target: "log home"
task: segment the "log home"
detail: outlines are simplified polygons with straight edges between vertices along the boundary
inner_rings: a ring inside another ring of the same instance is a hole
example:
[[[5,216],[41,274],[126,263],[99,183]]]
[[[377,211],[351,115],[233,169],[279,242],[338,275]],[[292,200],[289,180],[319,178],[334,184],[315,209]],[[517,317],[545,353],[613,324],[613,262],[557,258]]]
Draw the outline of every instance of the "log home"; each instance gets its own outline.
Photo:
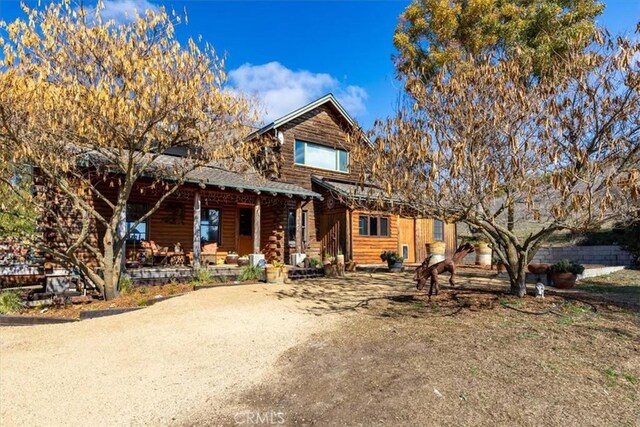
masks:
[[[382,251],[397,251],[409,262],[421,262],[425,255],[425,243],[444,241],[449,254],[456,250],[456,226],[429,219],[407,218],[389,212],[356,208],[348,201],[358,190],[358,170],[350,161],[351,143],[348,135],[356,124],[333,95],[329,94],[276,120],[247,136],[247,141],[258,141],[270,138],[277,143],[272,148],[278,163],[275,173],[266,180],[251,166],[248,172],[238,173],[213,165],[199,168],[189,174],[186,183],[162,204],[160,208],[145,221],[139,224],[128,237],[125,256],[132,262],[149,249],[148,242],[154,242],[154,251],[162,253],[171,252],[178,243],[195,269],[203,263],[203,248],[215,245],[218,259],[223,259],[229,253],[234,252],[241,256],[261,253],[286,263],[293,263],[291,255],[300,254],[315,258],[342,253],[346,259],[361,264],[379,264]],[[141,181],[136,183],[128,202],[126,218],[121,219],[123,229],[129,229],[160,197],[162,188]],[[104,183],[102,193],[115,199],[115,179]],[[158,163],[180,162],[180,153],[167,154],[158,157]],[[107,216],[109,208],[98,200],[94,202]],[[95,236],[101,241],[100,228],[95,226]]]
[[[351,140],[347,136],[356,124],[333,95],[329,94],[274,121],[250,135],[249,139],[270,135],[277,143],[278,173],[271,177],[274,181],[300,186],[314,195],[308,199],[287,202],[284,212],[279,213],[279,222],[285,225],[285,256],[288,261],[291,253],[304,253],[312,257],[344,253],[346,259],[361,264],[380,263],[380,253],[386,250],[397,251],[410,262],[420,262],[425,256],[425,244],[438,240],[445,241],[448,255],[455,250],[457,238],[455,225],[422,218],[404,218],[388,212],[355,209],[348,200],[358,193],[358,169],[350,161],[350,152],[353,148]]]

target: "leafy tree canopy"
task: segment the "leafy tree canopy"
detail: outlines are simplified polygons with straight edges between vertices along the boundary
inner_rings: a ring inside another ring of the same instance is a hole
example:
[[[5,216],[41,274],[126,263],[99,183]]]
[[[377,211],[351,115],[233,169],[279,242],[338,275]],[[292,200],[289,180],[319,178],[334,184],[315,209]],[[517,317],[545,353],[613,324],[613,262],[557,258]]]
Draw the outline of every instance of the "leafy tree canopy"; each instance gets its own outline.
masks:
[[[479,61],[488,56],[498,58],[516,54],[538,77],[553,73],[560,63],[557,59],[567,53],[573,48],[582,49],[588,45],[596,30],[595,18],[604,11],[604,5],[596,0],[415,0],[401,15],[394,37],[394,43],[399,53],[394,59],[400,78],[406,79],[408,89],[418,79],[430,80],[444,67],[451,67],[471,59]]]

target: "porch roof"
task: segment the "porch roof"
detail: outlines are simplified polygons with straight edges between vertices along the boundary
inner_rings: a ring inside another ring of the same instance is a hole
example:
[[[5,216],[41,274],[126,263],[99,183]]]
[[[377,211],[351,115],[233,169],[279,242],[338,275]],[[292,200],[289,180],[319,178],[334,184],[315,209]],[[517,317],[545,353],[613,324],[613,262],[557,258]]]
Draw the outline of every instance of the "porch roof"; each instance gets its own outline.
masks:
[[[209,186],[240,191],[248,190],[258,194],[265,193],[285,195],[289,197],[316,198],[322,200],[322,195],[295,184],[268,180],[263,177],[247,162],[241,159],[234,159],[226,162],[218,161],[212,161],[203,166],[188,170],[195,166],[190,159],[175,155],[163,154],[156,156],[148,167],[146,176],[171,178],[184,173],[185,182],[197,184],[203,186]],[[110,166],[112,161],[105,153],[95,150],[88,150],[80,155],[87,164]]]
[[[215,186],[224,189],[248,190],[258,193],[267,193],[287,195],[322,199],[320,194],[291,183],[266,180],[254,172],[250,171],[243,173],[236,172],[213,166],[203,166],[195,169],[187,174],[187,182],[195,183],[210,186]]]
[[[363,184],[363,185],[353,182],[330,179],[315,175],[312,176],[312,181],[340,197],[343,197],[347,199],[354,199],[360,201],[372,201],[380,200],[386,203],[393,203],[397,204],[402,202],[401,198],[394,197],[390,198],[386,196],[383,190],[371,184]]]

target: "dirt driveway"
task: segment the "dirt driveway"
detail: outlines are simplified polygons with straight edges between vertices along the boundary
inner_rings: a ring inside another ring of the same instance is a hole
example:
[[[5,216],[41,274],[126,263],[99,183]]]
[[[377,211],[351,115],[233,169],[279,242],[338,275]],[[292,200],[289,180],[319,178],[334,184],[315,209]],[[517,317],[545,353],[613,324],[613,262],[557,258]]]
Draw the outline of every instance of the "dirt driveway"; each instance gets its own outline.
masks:
[[[640,315],[607,303],[596,306],[589,303],[562,303],[563,297],[550,295],[544,302],[530,297],[523,302],[486,290],[506,285],[491,279],[460,278],[468,289],[446,289],[431,302],[414,290],[410,274],[354,274],[343,280],[315,280],[280,286],[252,285],[198,291],[133,313],[74,324],[0,329],[0,425],[256,425],[475,425],[640,425]],[[558,302],[557,313],[530,314],[526,311],[541,311]],[[471,289],[476,282],[486,289]]]
[[[30,425],[79,425],[86,426],[117,425],[162,425],[183,423],[195,412],[206,410],[208,421],[214,420],[230,396],[234,396],[272,374],[275,363],[283,352],[313,334],[330,327],[336,316],[313,316],[304,310],[313,303],[279,299],[275,296],[289,286],[250,285],[202,290],[159,303],[146,309],[121,315],[67,324],[0,328],[0,426]]]

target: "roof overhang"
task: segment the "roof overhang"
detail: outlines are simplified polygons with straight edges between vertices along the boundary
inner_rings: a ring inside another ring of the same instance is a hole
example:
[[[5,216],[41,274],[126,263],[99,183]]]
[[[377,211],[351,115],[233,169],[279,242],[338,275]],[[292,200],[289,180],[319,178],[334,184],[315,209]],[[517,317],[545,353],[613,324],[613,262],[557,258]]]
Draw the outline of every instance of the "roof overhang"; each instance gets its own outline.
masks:
[[[337,100],[333,94],[329,93],[322,97],[290,113],[275,120],[271,123],[253,132],[246,137],[246,141],[261,135],[271,130],[277,129],[287,123],[325,104],[330,104],[345,120],[351,128],[357,128],[358,126],[355,121],[347,112]],[[365,141],[370,145],[372,145],[369,139],[365,135],[364,137]]]

